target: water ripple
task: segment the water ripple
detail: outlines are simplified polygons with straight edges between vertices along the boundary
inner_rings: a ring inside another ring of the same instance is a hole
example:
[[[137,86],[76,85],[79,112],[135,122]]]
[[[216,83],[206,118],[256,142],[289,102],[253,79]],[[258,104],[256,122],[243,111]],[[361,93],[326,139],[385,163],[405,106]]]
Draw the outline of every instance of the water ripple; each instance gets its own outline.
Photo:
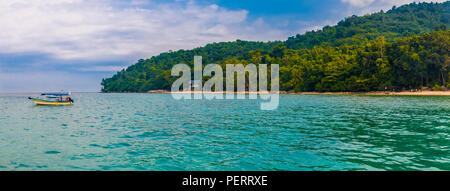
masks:
[[[173,100],[170,95],[148,94],[102,94],[84,93],[74,95],[75,105],[68,107],[35,107],[26,99],[27,95],[0,95],[0,150],[2,154],[0,158],[0,170],[450,170],[450,99],[446,97],[386,96],[330,96],[280,95],[280,107],[274,111],[259,111],[260,100]]]

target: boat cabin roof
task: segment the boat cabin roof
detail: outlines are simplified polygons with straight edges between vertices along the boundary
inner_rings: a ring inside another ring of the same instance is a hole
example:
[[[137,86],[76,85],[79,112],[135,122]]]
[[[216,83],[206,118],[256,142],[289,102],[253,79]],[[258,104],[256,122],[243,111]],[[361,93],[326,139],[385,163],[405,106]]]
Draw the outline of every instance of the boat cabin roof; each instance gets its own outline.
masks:
[[[40,95],[45,96],[43,95],[56,96],[69,96],[69,94],[67,93],[43,93]]]

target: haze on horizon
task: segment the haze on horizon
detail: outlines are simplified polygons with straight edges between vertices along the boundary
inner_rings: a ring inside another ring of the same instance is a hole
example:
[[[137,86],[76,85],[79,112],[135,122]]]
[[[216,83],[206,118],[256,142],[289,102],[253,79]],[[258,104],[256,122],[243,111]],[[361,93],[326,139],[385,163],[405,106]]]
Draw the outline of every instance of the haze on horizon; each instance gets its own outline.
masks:
[[[237,39],[259,41],[285,40],[290,36],[312,30],[319,29],[327,25],[333,25],[349,15],[362,15],[388,9],[392,7],[413,2],[413,0],[327,0],[319,2],[311,0],[304,1],[284,0],[274,2],[269,0],[249,0],[244,2],[226,0],[174,0],[170,1],[154,0],[101,0],[97,1],[77,0],[11,0],[0,2],[0,23],[2,27],[0,34],[0,92],[36,92],[65,90],[75,92],[99,92],[101,79],[109,77],[118,71],[131,65],[141,58],[148,58],[170,50],[190,49],[215,42],[232,41]],[[442,2],[446,0],[440,0],[432,2]]]

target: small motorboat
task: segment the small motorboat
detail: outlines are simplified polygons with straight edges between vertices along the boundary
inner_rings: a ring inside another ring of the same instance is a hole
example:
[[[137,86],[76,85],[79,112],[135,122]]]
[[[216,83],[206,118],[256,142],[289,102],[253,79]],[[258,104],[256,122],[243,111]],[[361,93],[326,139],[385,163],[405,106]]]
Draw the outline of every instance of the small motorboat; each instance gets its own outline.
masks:
[[[39,98],[41,97],[35,98],[29,97],[29,99],[33,101],[36,105],[42,105],[55,106],[59,106],[72,105],[73,103],[74,102],[69,93],[42,93],[41,96],[45,96],[45,98]]]

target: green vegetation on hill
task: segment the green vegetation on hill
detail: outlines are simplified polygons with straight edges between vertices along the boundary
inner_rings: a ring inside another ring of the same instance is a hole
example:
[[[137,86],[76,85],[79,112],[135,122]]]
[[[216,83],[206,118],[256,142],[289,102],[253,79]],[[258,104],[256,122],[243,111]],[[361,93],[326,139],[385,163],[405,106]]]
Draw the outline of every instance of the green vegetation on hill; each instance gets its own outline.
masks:
[[[326,26],[321,30],[308,32],[302,35],[299,34],[294,37],[290,37],[285,43],[287,47],[292,49],[311,48],[318,45],[333,46],[356,44],[367,42],[369,40],[374,40],[379,36],[383,36],[388,39],[399,37],[411,36],[413,34],[420,34],[430,32],[437,26],[448,25],[450,21],[450,17],[449,2],[441,4],[427,3],[411,4],[397,8],[395,7],[385,13],[380,12],[360,17],[352,16],[341,21],[334,27]]]
[[[224,64],[280,64],[280,86],[281,90],[310,91],[369,91],[404,88],[409,89],[420,88],[424,86],[439,88],[449,86],[450,60],[450,31],[446,29],[450,21],[450,2],[444,3],[414,3],[395,8],[385,13],[381,12],[359,17],[353,16],[342,21],[336,26],[326,26],[322,30],[309,32],[291,37],[286,42],[256,42],[242,41],[215,43],[191,50],[181,50],[174,52],[163,53],[146,60],[141,59],[135,64],[109,78],[102,81],[103,92],[145,92],[149,90],[162,89],[169,90],[172,83],[176,78],[170,76],[170,71],[173,65],[183,63],[193,66],[193,59],[195,55],[203,56],[204,65],[211,63],[221,64],[224,69]]]

